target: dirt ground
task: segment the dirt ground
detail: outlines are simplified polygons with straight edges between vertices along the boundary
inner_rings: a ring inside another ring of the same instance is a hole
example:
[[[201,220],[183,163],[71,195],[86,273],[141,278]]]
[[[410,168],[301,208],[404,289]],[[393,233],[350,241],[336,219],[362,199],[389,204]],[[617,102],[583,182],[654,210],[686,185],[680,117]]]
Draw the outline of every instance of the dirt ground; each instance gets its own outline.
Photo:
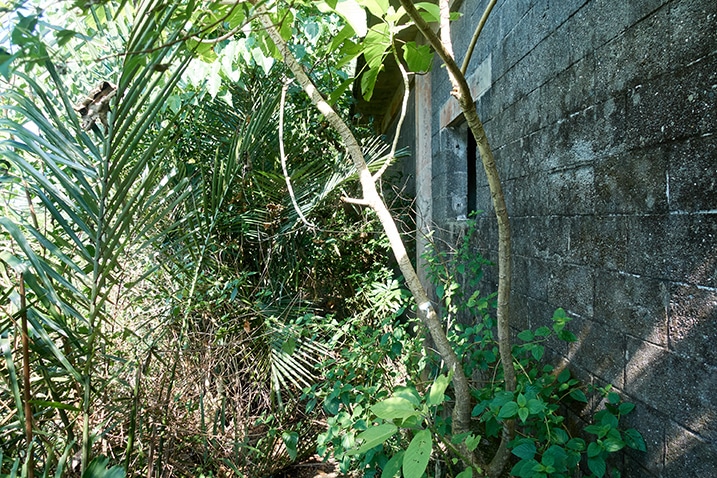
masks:
[[[315,455],[304,462],[293,465],[275,476],[275,478],[347,478],[347,475],[340,475],[338,463],[333,460],[324,461],[317,455]]]

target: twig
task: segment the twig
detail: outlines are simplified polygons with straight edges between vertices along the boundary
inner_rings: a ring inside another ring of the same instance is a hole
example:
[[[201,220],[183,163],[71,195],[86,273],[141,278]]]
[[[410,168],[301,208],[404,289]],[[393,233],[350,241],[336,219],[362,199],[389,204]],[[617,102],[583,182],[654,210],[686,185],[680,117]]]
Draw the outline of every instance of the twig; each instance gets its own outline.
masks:
[[[487,6],[477,26],[465,55],[464,60],[461,67],[461,72],[465,75],[471,59],[475,46],[480,35],[491,12],[493,8],[497,2],[497,0],[491,0]]]
[[[285,180],[292,204],[299,217],[304,224],[313,229],[315,226],[306,219],[297,202],[291,183],[286,163],[286,157],[284,147],[283,134],[284,114],[286,98],[286,94],[289,86],[293,80],[286,80],[282,88],[279,111],[279,144],[281,164]]]
[[[377,172],[373,176],[373,180],[376,181],[383,175],[395,158],[397,148],[403,123],[406,116],[409,96],[408,92],[410,87],[408,75],[399,57],[394,43],[392,38],[392,44],[391,48],[393,55],[402,77],[403,81],[403,93],[401,113],[398,120],[391,149],[387,160]]]

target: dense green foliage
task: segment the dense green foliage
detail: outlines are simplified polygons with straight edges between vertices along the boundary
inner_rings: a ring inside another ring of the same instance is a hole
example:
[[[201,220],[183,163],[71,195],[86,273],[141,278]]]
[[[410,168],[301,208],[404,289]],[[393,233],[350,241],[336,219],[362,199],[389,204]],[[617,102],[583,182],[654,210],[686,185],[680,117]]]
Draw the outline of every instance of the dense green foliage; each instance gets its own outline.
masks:
[[[518,419],[519,436],[509,444],[516,461],[510,474],[523,478],[574,476],[582,459],[594,477],[606,477],[608,455],[627,447],[645,451],[645,443],[635,429],[622,427],[619,420],[634,409],[634,404],[624,402],[608,387],[595,390],[594,399],[605,399],[604,407],[594,413],[591,425],[585,427],[582,434],[574,434],[579,427],[566,421],[566,412],[589,402],[583,387],[567,368],[558,368],[544,362],[547,343],[556,348],[555,341],[572,342],[577,338],[566,328],[571,319],[559,308],[551,318],[550,325],[518,333],[521,344],[514,346],[513,352],[518,378],[517,390],[509,393],[503,389],[494,330],[494,295],[483,297],[474,288],[487,262],[481,256],[470,253],[471,226],[456,250],[428,253],[427,258],[443,299],[445,320],[451,320],[451,314],[471,317],[471,325],[455,324],[450,338],[466,361],[465,368],[475,379],[473,415],[477,421],[472,433],[451,436],[450,414],[446,413],[452,399],[448,395],[450,376],[441,373],[440,356],[421,354],[408,330],[411,322],[386,320],[371,333],[363,333],[361,340],[365,347],[346,352],[347,362],[338,367],[332,362],[332,387],[311,387],[309,397],[324,397],[323,408],[333,416],[328,421],[329,429],[319,437],[319,451],[331,445],[332,453],[341,459],[345,469],[356,467],[363,470],[363,476],[422,476],[431,461],[448,476],[475,477],[478,471],[468,467],[463,472],[454,457],[462,455],[457,445],[463,443],[471,451],[495,444],[502,429],[501,422],[506,419]],[[369,363],[387,363],[393,365],[388,371],[380,367],[381,378],[359,373],[376,369],[367,368]],[[397,290],[389,296],[397,300],[406,295]]]

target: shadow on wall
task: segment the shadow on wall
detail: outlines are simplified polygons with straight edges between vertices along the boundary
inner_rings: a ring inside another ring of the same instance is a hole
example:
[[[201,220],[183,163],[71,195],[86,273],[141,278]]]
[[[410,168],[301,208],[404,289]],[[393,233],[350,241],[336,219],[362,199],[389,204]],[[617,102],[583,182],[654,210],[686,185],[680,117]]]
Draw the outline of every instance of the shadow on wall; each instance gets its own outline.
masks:
[[[711,287],[693,285],[707,283],[717,261],[717,247],[684,283],[662,284],[667,299],[663,305],[665,318],[652,318],[656,324],[648,338],[638,338],[611,328],[605,324],[578,318],[571,323],[573,331],[580,339],[568,347],[566,357],[581,378],[599,386],[611,383],[616,389],[638,405],[626,421],[641,432],[647,444],[647,454],[626,450],[622,458],[625,477],[655,476],[675,478],[717,476],[717,455],[713,447],[717,439],[717,352],[713,346],[717,337],[717,290]],[[588,418],[599,404],[593,403],[581,412]],[[641,304],[635,304],[636,311]]]
[[[615,271],[595,271],[595,298],[589,305],[573,304],[580,312],[568,312],[575,319],[567,326],[579,338],[578,342],[567,345],[559,341],[549,344],[558,355],[566,359],[577,376],[587,384],[603,386],[609,383],[627,400],[636,403],[637,407],[626,419],[626,426],[636,428],[646,440],[647,453],[625,449],[624,453],[613,458],[612,464],[622,468],[624,477],[704,478],[717,476],[717,347],[717,290],[714,286],[717,267],[717,246],[712,246],[681,282],[671,281]],[[539,262],[516,256],[513,263],[525,263],[514,272],[514,290],[511,303],[515,331],[549,325],[554,308],[563,305],[554,303],[546,282],[550,272]],[[495,289],[497,270],[492,267],[485,269],[485,277],[479,288],[486,291]],[[582,283],[566,276],[557,278],[565,287],[574,288],[573,294],[576,301],[584,297],[578,289]],[[580,420],[588,419],[602,403],[594,400],[580,412]],[[484,251],[492,239],[491,233],[477,238],[474,249]],[[455,224],[442,232],[454,239],[458,238],[464,229]],[[485,256],[494,260],[495,250]],[[533,269],[530,275],[523,267]]]

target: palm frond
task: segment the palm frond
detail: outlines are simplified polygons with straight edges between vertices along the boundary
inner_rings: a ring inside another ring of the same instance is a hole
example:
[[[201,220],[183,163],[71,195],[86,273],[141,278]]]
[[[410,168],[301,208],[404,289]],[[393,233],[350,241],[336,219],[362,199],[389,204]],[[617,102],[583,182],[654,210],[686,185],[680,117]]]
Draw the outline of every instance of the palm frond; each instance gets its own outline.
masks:
[[[25,182],[29,196],[38,201],[44,211],[41,224],[32,224],[21,216],[0,218],[0,226],[15,243],[15,254],[5,253],[0,259],[11,267],[22,271],[30,292],[27,314],[32,331],[35,353],[84,389],[81,407],[83,417],[83,468],[90,462],[89,419],[98,388],[93,364],[100,350],[99,343],[108,340],[103,330],[110,317],[106,307],[125,273],[122,263],[128,255],[157,242],[173,227],[169,216],[191,192],[188,182],[165,164],[169,134],[160,112],[191,60],[191,54],[178,39],[192,13],[190,5],[154,0],[139,1],[124,57],[107,133],[93,136],[81,128],[68,94],[67,79],[60,76],[51,62],[46,63],[50,84],[43,84],[25,75],[17,74],[25,87],[6,92],[7,108],[15,119],[0,119],[0,131],[6,139],[0,147],[6,157]],[[173,65],[167,73],[160,73],[156,67],[159,63]],[[71,410],[75,407],[52,406],[46,410]],[[67,427],[70,422],[65,415],[62,421]],[[50,376],[39,375],[41,380],[51,380]],[[10,331],[10,327],[3,327],[5,337]],[[116,375],[109,375],[106,380],[112,381]],[[73,445],[68,443],[65,456]]]

